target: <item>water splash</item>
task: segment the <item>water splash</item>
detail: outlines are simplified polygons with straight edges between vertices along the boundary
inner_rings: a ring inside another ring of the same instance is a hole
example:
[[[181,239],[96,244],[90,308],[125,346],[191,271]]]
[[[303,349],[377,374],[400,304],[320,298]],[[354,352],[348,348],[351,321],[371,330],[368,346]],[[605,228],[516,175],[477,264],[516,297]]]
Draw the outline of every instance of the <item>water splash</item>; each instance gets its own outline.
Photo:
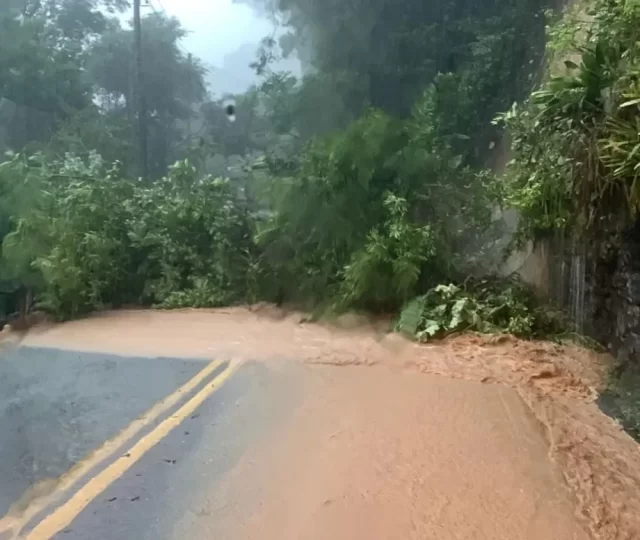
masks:
[[[584,245],[574,244],[572,251],[571,257],[569,281],[569,287],[568,310],[576,332],[580,333],[584,333],[585,317],[586,277],[586,258]]]

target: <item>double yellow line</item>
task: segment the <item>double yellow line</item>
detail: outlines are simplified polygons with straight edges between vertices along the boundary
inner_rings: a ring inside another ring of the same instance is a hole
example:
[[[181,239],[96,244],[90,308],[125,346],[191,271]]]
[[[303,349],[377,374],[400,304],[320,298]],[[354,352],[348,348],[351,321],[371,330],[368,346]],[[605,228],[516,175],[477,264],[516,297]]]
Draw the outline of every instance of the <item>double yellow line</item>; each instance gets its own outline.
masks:
[[[142,456],[159,442],[188,417],[231,376],[239,364],[234,360],[185,403],[173,414],[162,421],[147,434],[142,437],[119,457],[87,481],[63,504],[56,508],[33,528],[26,536],[21,535],[21,530],[40,513],[55,503],[66,490],[72,488],[87,473],[121,449],[145,428],[164,415],[200,385],[223,364],[219,361],[213,361],[176,391],[150,409],[146,414],[131,424],[117,436],[109,441],[62,477],[56,491],[50,495],[36,500],[23,512],[17,517],[12,517],[11,512],[0,521],[0,536],[10,530],[13,539],[42,540],[50,538],[69,526],[72,522],[91,502],[136,463]]]

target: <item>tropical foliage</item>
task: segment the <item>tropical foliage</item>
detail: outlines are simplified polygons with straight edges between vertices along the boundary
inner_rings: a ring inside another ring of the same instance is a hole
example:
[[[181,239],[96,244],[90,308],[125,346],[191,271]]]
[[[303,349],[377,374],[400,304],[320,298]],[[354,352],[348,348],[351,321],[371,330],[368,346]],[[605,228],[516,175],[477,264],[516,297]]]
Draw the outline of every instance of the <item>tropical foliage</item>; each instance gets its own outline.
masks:
[[[398,330],[416,336],[417,340],[425,341],[461,331],[476,331],[484,333],[501,332],[523,337],[546,337],[561,334],[567,327],[566,321],[561,312],[552,310],[547,306],[541,306],[530,287],[516,279],[507,280],[494,277],[467,280],[462,285],[442,284],[431,289],[425,294],[414,299],[405,306],[400,315],[397,325]]]
[[[176,162],[167,175],[151,186],[124,178],[118,166],[107,168],[97,154],[92,154],[87,164],[77,157],[69,156],[62,162],[43,166],[18,155],[0,168],[0,179],[12,178],[19,187],[22,174],[24,184],[38,184],[38,197],[16,217],[14,230],[5,237],[3,253],[6,278],[23,279],[32,276],[28,284],[39,288],[41,306],[63,317],[70,317],[108,306],[147,303],[168,307],[213,306],[234,302],[249,287],[252,250],[252,230],[247,211],[228,181],[209,176],[199,177],[187,162]],[[32,169],[24,176],[24,167]]]
[[[533,238],[559,229],[581,238],[597,239],[606,244],[612,242],[635,222],[640,208],[640,154],[639,121],[640,89],[638,82],[640,55],[636,34],[640,19],[640,4],[625,0],[595,1],[579,20],[569,17],[559,20],[552,34],[551,49],[556,58],[564,58],[565,74],[552,76],[524,105],[515,107],[502,118],[512,133],[514,156],[508,188],[508,202],[522,215],[520,239]]]
[[[638,37],[640,25],[640,3],[634,0],[595,0],[585,5],[579,4],[549,28],[549,57],[553,75],[528,100],[502,117],[511,133],[513,144],[513,158],[505,188],[507,203],[520,213],[518,241],[538,240],[546,235],[560,236],[584,247],[590,262],[590,281],[595,291],[592,310],[601,319],[595,330],[597,337],[627,352],[615,378],[610,395],[603,398],[603,405],[621,419],[623,425],[636,437],[640,431],[640,401],[637,386],[637,358],[629,339],[636,331],[634,321],[626,328],[625,320],[633,321],[637,301],[632,280],[622,274],[625,286],[617,288],[617,273],[626,264],[637,265],[636,256],[624,251],[637,240],[640,194],[640,51]]]
[[[166,307],[211,306],[261,299],[324,308],[396,312],[415,297],[431,299],[440,282],[462,284],[471,275],[482,275],[492,268],[492,258],[486,257],[499,233],[493,210],[504,202],[504,185],[484,168],[501,134],[491,120],[497,113],[527,95],[544,49],[544,5],[538,0],[395,2],[379,0],[352,3],[312,0],[257,0],[253,5],[267,12],[280,27],[259,45],[253,65],[257,83],[239,96],[208,96],[202,64],[178,45],[185,32],[177,21],[153,12],[143,18],[144,95],[148,106],[150,175],[140,179],[133,128],[136,115],[131,31],[109,13],[125,3],[102,0],[14,0],[9,8],[0,8],[0,24],[12,33],[0,33],[1,94],[22,112],[9,120],[1,144],[14,151],[0,167],[3,246],[0,279],[35,289],[39,305],[64,318],[105,307],[138,304]],[[522,334],[537,332],[536,322],[518,314],[500,321],[479,307],[476,312],[489,319],[475,328],[503,328]],[[274,70],[278,58],[295,53],[302,63],[302,77]],[[230,122],[224,108],[231,98],[236,106],[235,123]],[[23,92],[35,80],[38,93]],[[454,330],[449,319],[438,332]],[[478,304],[494,305],[480,294]]]

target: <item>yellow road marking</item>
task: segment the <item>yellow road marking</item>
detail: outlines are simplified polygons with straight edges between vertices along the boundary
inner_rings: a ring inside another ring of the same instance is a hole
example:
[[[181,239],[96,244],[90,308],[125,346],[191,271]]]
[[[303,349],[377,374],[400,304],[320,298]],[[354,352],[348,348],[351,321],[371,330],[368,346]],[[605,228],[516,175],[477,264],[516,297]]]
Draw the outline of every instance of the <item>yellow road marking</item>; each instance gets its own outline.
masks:
[[[230,377],[238,364],[230,363],[229,367],[217,376],[178,410],[175,414],[165,419],[152,431],[140,439],[127,453],[127,457],[123,456],[118,459],[92,478],[83,486],[65,503],[40,522],[27,536],[27,540],[41,540],[48,539],[68,527],[87,505],[119,478],[149,450],[153,447],[189,416],[214,392]]]
[[[177,390],[156,404],[142,416],[132,422],[129,426],[73,467],[57,481],[47,480],[35,486],[10,509],[6,517],[0,519],[0,534],[13,530],[14,536],[30,521],[39,513],[57,500],[60,494],[72,486],[87,473],[105,459],[109,457],[128,441],[134,437],[143,429],[155,421],[178,403],[184,396],[192,391],[216,370],[223,363],[220,361],[212,361],[204,368]],[[55,491],[48,493],[53,483],[55,487]],[[38,492],[48,492],[43,496],[37,496]]]

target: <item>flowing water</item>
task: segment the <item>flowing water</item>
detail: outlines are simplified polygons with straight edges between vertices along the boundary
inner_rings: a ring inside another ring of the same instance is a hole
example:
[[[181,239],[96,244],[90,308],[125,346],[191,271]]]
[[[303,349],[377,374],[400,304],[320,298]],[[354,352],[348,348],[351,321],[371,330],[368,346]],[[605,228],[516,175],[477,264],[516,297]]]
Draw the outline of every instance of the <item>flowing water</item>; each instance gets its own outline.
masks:
[[[574,246],[571,260],[569,286],[569,314],[574,324],[576,332],[580,334],[584,333],[585,325],[585,309],[586,275],[585,271],[586,267],[586,259],[584,246]]]
[[[505,336],[486,337],[467,335],[432,345],[417,345],[385,331],[385,325],[348,317],[331,326],[307,323],[303,316],[264,306],[260,308],[161,312],[135,311],[108,313],[31,332],[24,341],[26,345],[109,351],[113,353],[253,359],[274,366],[287,361],[302,363],[314,374],[304,391],[306,398],[287,425],[261,446],[250,450],[220,488],[227,501],[241,488],[261,495],[258,511],[230,522],[225,537],[266,539],[323,538],[458,538],[520,540],[631,540],[640,538],[640,454],[637,444],[594,404],[606,366],[603,357],[577,348],[547,343],[519,341]],[[576,258],[572,264],[576,313],[580,315],[583,290],[579,285],[585,261]]]

